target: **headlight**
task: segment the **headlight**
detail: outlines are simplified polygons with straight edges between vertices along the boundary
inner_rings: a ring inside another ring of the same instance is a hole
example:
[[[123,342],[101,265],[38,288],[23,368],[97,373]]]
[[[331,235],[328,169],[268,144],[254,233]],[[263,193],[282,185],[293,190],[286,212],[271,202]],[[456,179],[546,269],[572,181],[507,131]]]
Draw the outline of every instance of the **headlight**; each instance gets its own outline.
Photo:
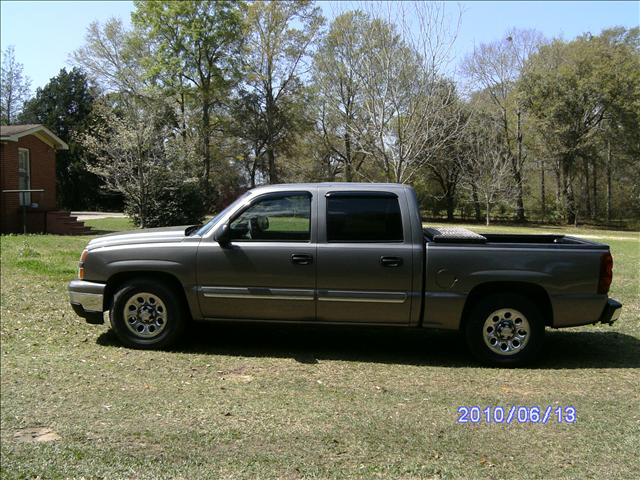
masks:
[[[85,279],[84,278],[84,264],[88,255],[88,250],[84,249],[80,257],[80,258],[78,266],[78,278],[81,280]]]

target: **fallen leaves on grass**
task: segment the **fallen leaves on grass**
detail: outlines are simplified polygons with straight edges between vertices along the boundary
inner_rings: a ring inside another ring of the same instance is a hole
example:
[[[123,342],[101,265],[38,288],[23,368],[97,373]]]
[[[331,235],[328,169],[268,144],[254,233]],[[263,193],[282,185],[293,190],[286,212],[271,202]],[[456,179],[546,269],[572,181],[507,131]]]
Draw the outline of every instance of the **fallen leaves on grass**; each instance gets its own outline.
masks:
[[[48,442],[60,440],[61,438],[56,432],[49,428],[43,427],[38,427],[36,428],[32,428],[24,429],[20,430],[14,434],[14,440],[21,442]]]
[[[234,381],[238,383],[248,383],[252,381],[253,381],[254,377],[250,375],[242,374],[238,375],[231,375],[224,378]]]

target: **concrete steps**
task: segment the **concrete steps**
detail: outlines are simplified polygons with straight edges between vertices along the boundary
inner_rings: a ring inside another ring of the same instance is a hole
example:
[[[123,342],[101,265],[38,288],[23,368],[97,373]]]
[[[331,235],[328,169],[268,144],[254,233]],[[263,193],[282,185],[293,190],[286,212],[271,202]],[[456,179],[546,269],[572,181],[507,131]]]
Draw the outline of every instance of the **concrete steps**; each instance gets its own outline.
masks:
[[[84,222],[78,221],[76,216],[72,216],[68,211],[49,211],[47,215],[46,223],[47,227],[47,233],[62,235],[82,235],[91,233],[91,228],[84,225]]]

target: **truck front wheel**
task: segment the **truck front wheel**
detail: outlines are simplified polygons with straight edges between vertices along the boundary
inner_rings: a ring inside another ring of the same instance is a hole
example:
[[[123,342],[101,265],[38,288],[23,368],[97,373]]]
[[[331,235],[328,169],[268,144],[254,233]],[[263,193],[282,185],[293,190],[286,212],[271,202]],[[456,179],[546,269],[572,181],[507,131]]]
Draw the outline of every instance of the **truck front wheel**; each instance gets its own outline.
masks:
[[[533,360],[538,353],[542,345],[544,334],[544,323],[537,307],[527,297],[517,294],[495,294],[484,298],[474,305],[471,310],[464,329],[467,343],[474,356],[484,363],[496,366],[519,366]]]
[[[177,340],[184,329],[185,318],[183,305],[178,296],[172,290],[162,283],[151,279],[135,279],[127,282],[121,286],[115,294],[110,313],[111,324],[114,331],[123,344],[129,347],[145,349],[163,348],[172,344]]]

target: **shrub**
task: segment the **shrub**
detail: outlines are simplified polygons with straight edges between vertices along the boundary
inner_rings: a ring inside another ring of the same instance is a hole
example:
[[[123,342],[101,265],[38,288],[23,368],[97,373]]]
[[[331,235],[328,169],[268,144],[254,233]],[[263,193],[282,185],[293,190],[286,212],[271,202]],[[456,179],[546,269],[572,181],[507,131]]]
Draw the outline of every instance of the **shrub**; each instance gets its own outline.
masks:
[[[140,211],[137,205],[128,202],[125,209],[136,225],[146,228],[182,225],[200,224],[206,214],[206,202],[204,193],[196,183],[191,182],[187,183],[171,184],[167,182],[161,182],[145,200],[144,213],[144,218],[141,218]]]

